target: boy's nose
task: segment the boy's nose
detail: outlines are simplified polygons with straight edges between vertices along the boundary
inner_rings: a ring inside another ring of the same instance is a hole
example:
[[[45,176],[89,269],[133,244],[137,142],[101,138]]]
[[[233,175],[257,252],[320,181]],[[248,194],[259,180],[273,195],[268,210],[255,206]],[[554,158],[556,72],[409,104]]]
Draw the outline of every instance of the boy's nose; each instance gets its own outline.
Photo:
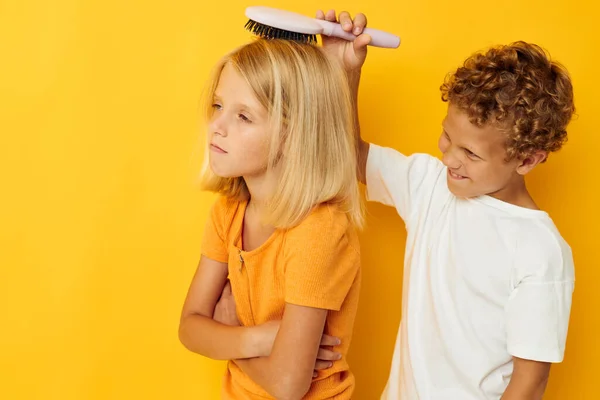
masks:
[[[452,156],[452,152],[448,151],[443,154],[442,161],[445,166],[449,168],[454,170],[460,168],[461,164],[457,157]]]

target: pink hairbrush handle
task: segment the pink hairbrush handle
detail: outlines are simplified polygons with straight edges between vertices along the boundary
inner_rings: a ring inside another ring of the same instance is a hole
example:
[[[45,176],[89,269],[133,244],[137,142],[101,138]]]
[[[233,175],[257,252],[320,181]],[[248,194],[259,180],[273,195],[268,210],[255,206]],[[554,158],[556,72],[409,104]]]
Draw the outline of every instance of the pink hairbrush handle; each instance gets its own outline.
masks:
[[[368,34],[371,38],[369,45],[377,47],[388,48],[397,48],[400,44],[400,38],[397,36],[380,30],[369,28],[364,28],[363,33]],[[344,31],[341,25],[338,23],[322,20],[317,20],[323,28],[322,34],[328,36],[332,36],[344,39],[350,41],[354,41],[357,36],[350,32]]]

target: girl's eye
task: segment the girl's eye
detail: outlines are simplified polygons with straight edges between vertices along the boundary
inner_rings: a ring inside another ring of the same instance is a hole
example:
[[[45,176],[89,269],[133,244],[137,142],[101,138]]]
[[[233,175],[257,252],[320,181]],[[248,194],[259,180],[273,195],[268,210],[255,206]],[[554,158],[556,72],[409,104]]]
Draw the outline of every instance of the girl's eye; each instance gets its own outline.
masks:
[[[219,104],[217,103],[213,103],[215,104],[212,104],[212,108],[215,110],[219,110],[223,107]]]
[[[252,122],[248,117],[243,114],[239,114],[239,118],[244,122],[248,123]]]

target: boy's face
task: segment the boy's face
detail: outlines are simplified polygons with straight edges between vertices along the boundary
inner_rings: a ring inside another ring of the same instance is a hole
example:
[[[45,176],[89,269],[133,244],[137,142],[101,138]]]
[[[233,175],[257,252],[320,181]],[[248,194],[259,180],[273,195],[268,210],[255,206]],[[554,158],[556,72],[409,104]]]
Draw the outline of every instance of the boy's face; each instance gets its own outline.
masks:
[[[443,129],[438,145],[443,155],[442,161],[448,169],[447,175],[448,187],[453,194],[459,197],[467,198],[488,195],[507,201],[514,193],[514,189],[522,186],[522,161],[516,159],[506,162],[506,133],[499,128],[492,125],[478,127],[470,122],[467,114],[450,103],[447,115],[443,122]]]

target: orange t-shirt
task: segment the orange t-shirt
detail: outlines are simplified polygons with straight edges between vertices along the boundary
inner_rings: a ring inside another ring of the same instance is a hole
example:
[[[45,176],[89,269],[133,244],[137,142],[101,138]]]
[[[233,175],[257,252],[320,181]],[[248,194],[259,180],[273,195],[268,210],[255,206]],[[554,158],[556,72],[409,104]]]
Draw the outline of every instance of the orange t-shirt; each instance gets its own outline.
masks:
[[[355,385],[355,379],[349,368],[346,356],[351,339],[358,302],[361,276],[360,269],[360,251],[357,233],[345,213],[333,204],[321,204],[298,226],[288,229],[278,229],[259,247],[251,251],[243,251],[241,245],[242,229],[247,202],[230,199],[221,196],[213,206],[204,236],[202,254],[216,261],[228,263],[231,286],[236,302],[238,318],[243,326],[252,326],[283,318],[285,303],[331,310],[326,318],[325,333],[341,338],[342,344],[335,349],[342,354],[341,360],[335,361],[332,367],[323,371],[314,379],[305,399],[351,399]],[[246,375],[233,360],[228,362],[222,393],[223,399],[273,399],[268,393]]]

